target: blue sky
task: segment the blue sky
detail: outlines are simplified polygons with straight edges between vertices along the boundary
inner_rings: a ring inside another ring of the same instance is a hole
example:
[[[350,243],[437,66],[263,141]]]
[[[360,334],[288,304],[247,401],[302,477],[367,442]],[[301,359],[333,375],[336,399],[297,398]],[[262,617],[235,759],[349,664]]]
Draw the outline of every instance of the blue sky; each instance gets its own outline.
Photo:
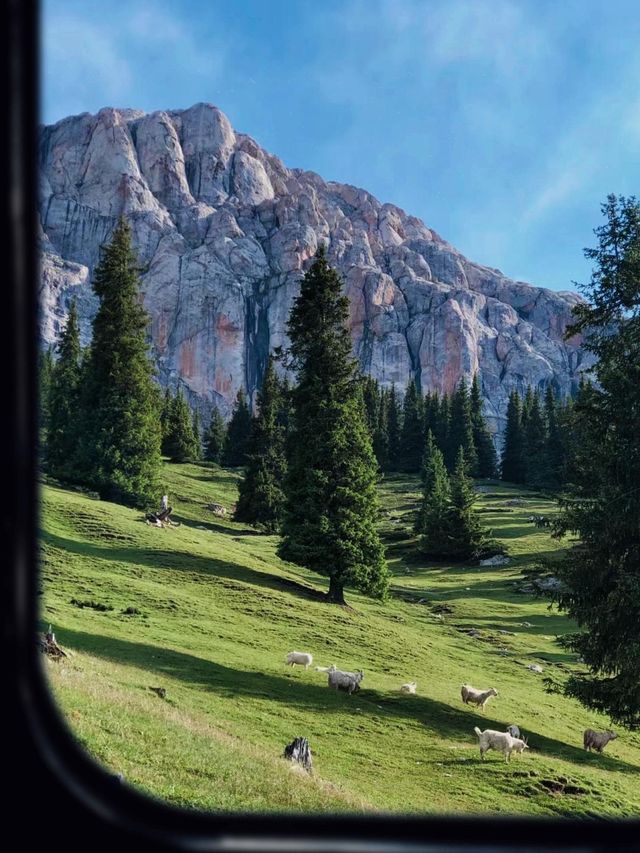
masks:
[[[290,166],[315,170],[325,178],[355,184],[419,217],[470,258],[497,268],[512,277],[555,289],[575,289],[571,281],[587,281],[590,270],[581,250],[594,242],[592,231],[600,222],[600,204],[609,192],[640,196],[640,4],[635,0],[407,0],[130,0],[44,0],[42,7],[42,120],[46,123],[108,105],[152,110],[186,107],[200,101],[212,102],[225,112],[236,129],[248,133]]]

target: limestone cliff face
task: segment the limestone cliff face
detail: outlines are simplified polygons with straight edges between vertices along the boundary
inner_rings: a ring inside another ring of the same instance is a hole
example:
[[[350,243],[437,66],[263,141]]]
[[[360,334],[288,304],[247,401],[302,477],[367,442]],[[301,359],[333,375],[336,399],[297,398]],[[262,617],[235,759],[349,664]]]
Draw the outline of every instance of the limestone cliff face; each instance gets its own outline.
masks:
[[[175,387],[179,382],[205,414],[215,404],[226,415],[240,386],[255,394],[270,350],[286,343],[286,322],[302,276],[320,241],[327,243],[330,262],[341,272],[350,301],[353,350],[363,369],[385,386],[403,387],[415,376],[425,391],[450,392],[461,377],[480,373],[487,416],[495,431],[503,424],[510,390],[549,384],[566,394],[589,362],[578,341],[564,342],[563,334],[579,296],[568,292],[554,292],[510,280],[497,270],[470,262],[421,221],[353,186],[324,181],[318,174],[288,168],[249,137],[234,131],[225,115],[209,104],[197,104],[187,110],[150,113],[105,108],[96,115],[73,116],[41,130],[41,325],[43,342],[52,343],[61,331],[71,297],[77,296],[83,339],[87,343],[96,302],[91,289],[91,273],[120,213],[130,221],[141,266],[144,304],[151,317],[151,341],[161,383]]]

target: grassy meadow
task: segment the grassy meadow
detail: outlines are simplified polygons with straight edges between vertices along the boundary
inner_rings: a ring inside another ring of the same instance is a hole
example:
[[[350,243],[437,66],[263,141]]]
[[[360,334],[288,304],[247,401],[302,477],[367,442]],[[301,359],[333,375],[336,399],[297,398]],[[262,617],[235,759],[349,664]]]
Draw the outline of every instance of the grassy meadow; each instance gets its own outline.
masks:
[[[527,520],[529,514],[553,514],[554,503],[537,494],[491,482],[478,497],[483,520],[509,549],[510,563],[502,567],[452,566],[416,560],[410,527],[418,496],[418,478],[391,475],[380,482],[381,526],[392,576],[391,598],[382,604],[347,589],[347,609],[322,601],[329,580],[276,558],[276,539],[205,510],[211,500],[231,508],[236,499],[237,474],[210,465],[165,465],[166,486],[179,528],[159,529],[145,525],[143,513],[52,485],[42,485],[42,628],[51,623],[58,641],[71,655],[60,662],[42,661],[52,689],[74,736],[110,771],[123,773],[126,782],[177,805],[206,810],[521,814],[624,817],[640,813],[640,734],[621,731],[600,756],[581,749],[584,728],[608,729],[608,719],[586,711],[576,701],[544,692],[543,677],[560,681],[580,664],[555,639],[574,627],[544,602],[518,590],[522,573],[541,555],[551,556],[562,545]],[[328,690],[325,673],[284,666],[285,653],[293,649],[312,652],[315,664],[365,672],[361,691],[353,696]],[[532,748],[508,763],[495,751],[481,763],[474,727],[502,729],[516,722]],[[283,747],[297,736],[309,737],[315,772],[310,777],[281,758]],[[499,690],[482,713],[460,702],[461,683]],[[417,695],[400,694],[400,684],[417,680]],[[541,675],[526,669],[535,662],[544,668]],[[150,690],[163,686],[166,699]]]

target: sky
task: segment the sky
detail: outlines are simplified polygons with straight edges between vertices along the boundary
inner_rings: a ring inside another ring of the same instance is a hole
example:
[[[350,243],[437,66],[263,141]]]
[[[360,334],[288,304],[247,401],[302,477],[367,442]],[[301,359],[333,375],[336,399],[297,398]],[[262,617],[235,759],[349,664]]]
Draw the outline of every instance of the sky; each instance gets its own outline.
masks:
[[[640,4],[635,0],[369,0],[67,0],[43,0],[41,27],[41,120],[48,125],[67,116],[111,106],[152,110],[185,108],[202,101],[218,105],[237,130],[248,134],[288,166],[317,171],[323,178],[362,186],[383,202],[390,202],[417,216],[470,259],[501,270],[510,277],[557,290],[574,290],[591,275],[582,248],[596,244],[592,230],[602,222],[600,206],[608,193],[640,196]]]

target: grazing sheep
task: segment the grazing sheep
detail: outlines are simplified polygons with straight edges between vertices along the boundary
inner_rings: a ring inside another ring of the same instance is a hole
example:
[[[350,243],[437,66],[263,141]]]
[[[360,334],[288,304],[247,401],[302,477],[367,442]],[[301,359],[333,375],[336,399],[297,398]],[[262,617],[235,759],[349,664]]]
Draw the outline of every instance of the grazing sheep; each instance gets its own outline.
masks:
[[[355,673],[336,670],[328,672],[328,686],[333,689],[345,691],[350,695],[360,690],[359,685],[364,676],[363,670]]]
[[[594,748],[597,752],[601,753],[609,741],[617,738],[617,734],[611,731],[602,732],[598,732],[589,729],[584,731],[583,741],[584,749],[588,751]]]
[[[315,671],[320,672],[331,672],[336,671],[336,667],[334,663],[328,667],[324,667],[318,666],[315,667]]]
[[[311,654],[293,651],[286,655],[286,664],[291,666],[302,665],[307,669],[309,665],[311,665],[313,659]]]
[[[400,690],[402,692],[413,694],[415,694],[417,687],[417,683],[414,681],[401,685]]]
[[[520,738],[521,734],[519,729],[517,725],[513,724],[512,724],[507,727],[507,731],[512,737],[516,738]]]
[[[503,752],[506,762],[510,761],[511,752],[521,753],[524,749],[529,748],[525,740],[513,737],[507,732],[500,732],[493,730],[489,730],[481,731],[478,727],[474,727],[474,731],[479,739],[480,754],[482,761],[486,752],[491,749]]]
[[[482,710],[484,711],[484,707],[488,700],[493,696],[497,697],[498,693],[496,689],[492,688],[482,691],[476,689],[469,685],[462,685],[461,690],[461,695],[462,701],[466,704],[474,704]]]

